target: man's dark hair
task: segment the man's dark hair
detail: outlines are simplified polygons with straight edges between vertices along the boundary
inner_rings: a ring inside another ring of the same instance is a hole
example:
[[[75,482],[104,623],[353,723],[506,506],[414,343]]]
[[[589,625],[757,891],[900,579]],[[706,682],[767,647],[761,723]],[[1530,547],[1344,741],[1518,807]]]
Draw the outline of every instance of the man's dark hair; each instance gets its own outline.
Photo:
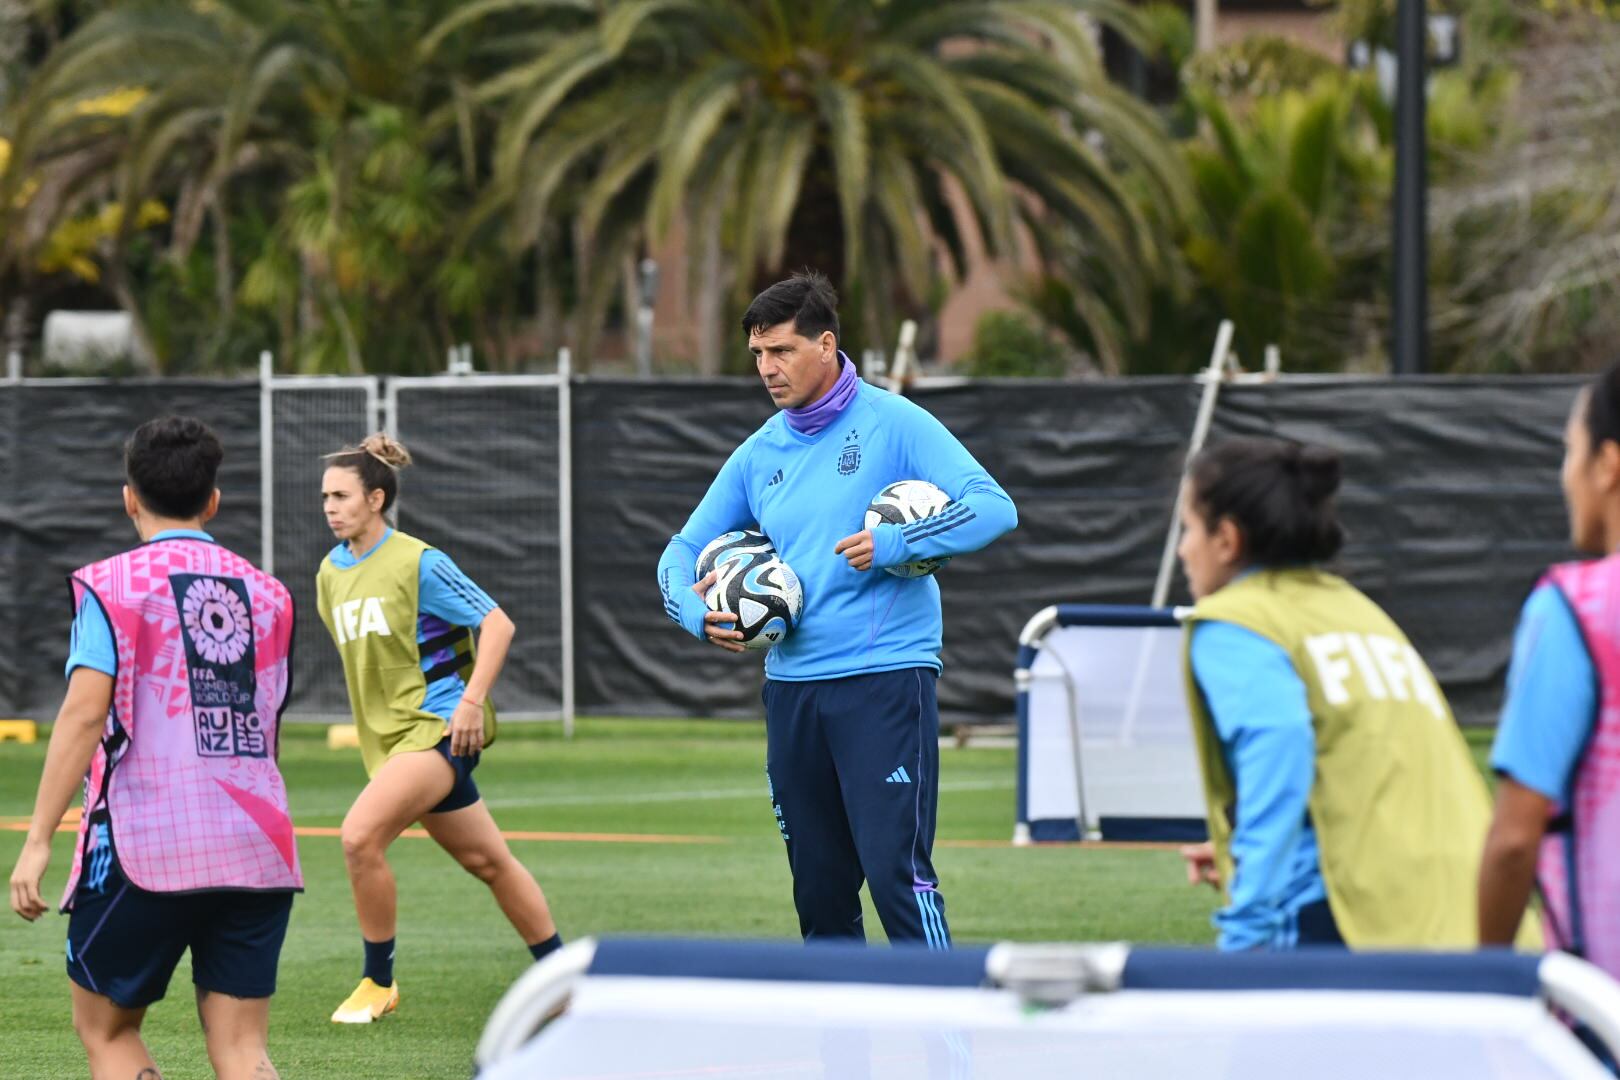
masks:
[[[741,321],[744,332],[749,334],[791,321],[797,334],[815,341],[823,332],[831,331],[837,339],[841,337],[837,308],[838,296],[827,278],[815,270],[805,269],[759,293],[750,304]]]
[[[156,516],[173,519],[189,519],[199,516],[207,506],[216,486],[216,476],[225,452],[220,440],[211,427],[192,417],[168,416],[149,421],[137,428],[125,446],[125,465],[127,481],[143,505]]]

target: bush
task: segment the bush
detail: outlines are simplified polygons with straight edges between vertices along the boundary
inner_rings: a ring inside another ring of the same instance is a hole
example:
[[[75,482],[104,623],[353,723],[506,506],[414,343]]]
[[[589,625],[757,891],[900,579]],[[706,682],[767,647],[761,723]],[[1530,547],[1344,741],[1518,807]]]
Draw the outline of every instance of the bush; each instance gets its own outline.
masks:
[[[979,377],[1060,377],[1067,373],[1067,363],[1059,349],[1026,317],[1011,311],[991,311],[981,317],[975,327],[973,348],[967,359],[969,374]]]

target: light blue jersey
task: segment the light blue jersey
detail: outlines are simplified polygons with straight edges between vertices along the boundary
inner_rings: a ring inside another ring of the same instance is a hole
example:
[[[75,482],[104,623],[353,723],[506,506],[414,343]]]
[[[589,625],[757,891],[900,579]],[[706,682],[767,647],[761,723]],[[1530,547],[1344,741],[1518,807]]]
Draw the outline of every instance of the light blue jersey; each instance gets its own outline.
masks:
[[[87,589],[71,626],[69,655],[65,668],[65,674],[69,679],[76,668],[85,667],[116,678],[117,672],[116,647],[111,627],[101,605]],[[198,530],[177,529],[164,531],[154,535],[150,542],[174,539],[193,539],[214,543],[211,534]]]
[[[800,579],[805,607],[798,627],[766,656],[766,674],[770,679],[793,681],[830,679],[911,667],[940,668],[942,629],[939,587],[934,578],[902,579],[880,569],[927,557],[960,555],[980,549],[1016,526],[1016,511],[1009,496],[937,419],[913,402],[862,382],[852,403],[817,435],[800,435],[778,412],[732,454],[681,531],[671,539],[658,566],[659,582],[668,616],[702,640],[705,605],[692,590],[697,555],[711,540],[727,531],[757,525]],[[867,504],[885,485],[908,478],[932,482],[955,501],[943,513],[908,526],[881,524],[874,529],[874,568],[858,573],[834,549],[838,541],[863,529]]]
[[[497,604],[474,583],[441,550],[425,550],[419,564],[419,643],[438,637],[454,626],[477,628]],[[65,667],[68,676],[81,665],[116,677],[116,649],[110,625],[98,603],[87,593],[77,612],[72,626],[69,658]],[[430,682],[422,709],[448,719],[457,705],[466,686],[458,674]],[[356,559],[345,544],[340,544],[330,553],[335,565],[346,570],[376,551],[381,542]],[[172,530],[155,535],[152,540],[190,538],[211,541],[209,533],[189,530]],[[448,657],[448,652],[442,651],[422,657],[424,671]],[[383,541],[392,533],[391,529],[384,533]]]
[[[1214,915],[1220,949],[1292,948],[1298,941],[1298,911],[1310,904],[1327,899],[1315,832],[1308,819],[1308,801],[1315,773],[1315,740],[1306,687],[1283,648],[1243,627],[1223,622],[1205,622],[1195,626],[1191,648],[1192,669],[1215,725],[1238,795],[1231,849],[1237,870],[1230,886],[1230,903]]]
[[[1567,806],[1570,784],[1596,719],[1597,683],[1596,672],[1570,604],[1555,585],[1541,585],[1526,600],[1515,634],[1506,695],[1491,756],[1492,768],[1558,804]]]

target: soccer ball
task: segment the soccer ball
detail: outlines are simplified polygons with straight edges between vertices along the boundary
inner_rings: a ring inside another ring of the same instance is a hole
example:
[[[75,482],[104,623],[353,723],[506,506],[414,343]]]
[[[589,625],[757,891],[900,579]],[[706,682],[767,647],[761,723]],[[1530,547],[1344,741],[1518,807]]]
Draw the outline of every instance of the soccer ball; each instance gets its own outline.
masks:
[[[700,578],[712,570],[718,570],[718,577],[705,596],[706,608],[735,616],[734,628],[744,634],[739,643],[747,650],[768,650],[781,642],[798,622],[803,608],[802,588],[796,574],[782,561],[767,538],[754,530],[738,530],[722,535],[705,547],[696,566]]]
[[[774,547],[768,537],[755,529],[731,530],[714,539],[701,550],[696,567],[696,579],[700,580],[722,563],[728,564],[735,561],[748,562],[762,555],[775,555]]]
[[[887,485],[871,501],[864,515],[864,528],[871,529],[885,523],[906,526],[941,513],[952,503],[951,498],[936,485],[923,480],[902,480]],[[904,578],[919,578],[933,574],[950,561],[949,556],[916,560],[884,569],[889,573]]]

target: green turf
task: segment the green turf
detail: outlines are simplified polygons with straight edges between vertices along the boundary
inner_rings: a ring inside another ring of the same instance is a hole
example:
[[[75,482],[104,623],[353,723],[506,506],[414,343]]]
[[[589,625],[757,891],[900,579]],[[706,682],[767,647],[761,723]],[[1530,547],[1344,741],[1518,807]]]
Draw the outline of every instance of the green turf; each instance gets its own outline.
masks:
[[[662,934],[795,938],[786,862],[765,794],[762,726],[755,724],[587,720],[569,743],[551,725],[513,731],[485,757],[477,777],[502,827],[511,830],[716,836],[721,843],[693,845],[514,841],[513,848],[544,886],[565,935]],[[401,884],[398,975],[404,996],[401,1013],[369,1028],[335,1028],[326,1018],[359,976],[359,939],[336,839],[299,839],[308,890],[295,905],[272,1015],[271,1053],[285,1077],[465,1077],[481,1026],[503,989],[524,969],[528,956],[481,885],[458,870],[429,840],[400,840],[390,857]],[[942,750],[939,869],[957,941],[1118,939],[1205,942],[1215,894],[1184,885],[1178,856],[1163,852],[951,847],[950,841],[1007,841],[1014,818],[1014,750]],[[6,913],[0,924],[0,1074],[8,1078],[84,1076],[83,1054],[71,1029],[62,954],[66,921],[52,915],[31,926]],[[336,825],[363,780],[356,752],[329,752],[320,739],[294,730],[284,742],[282,760],[299,825]],[[210,1076],[190,998],[189,970],[183,963],[167,999],[152,1008],[146,1026],[149,1043],[168,1080]],[[46,747],[0,743],[0,818],[27,815]],[[66,878],[70,837],[59,835],[47,886],[53,898]],[[0,830],[0,862],[8,873],[23,839],[20,832]],[[880,937],[878,920],[868,910],[868,926]]]

